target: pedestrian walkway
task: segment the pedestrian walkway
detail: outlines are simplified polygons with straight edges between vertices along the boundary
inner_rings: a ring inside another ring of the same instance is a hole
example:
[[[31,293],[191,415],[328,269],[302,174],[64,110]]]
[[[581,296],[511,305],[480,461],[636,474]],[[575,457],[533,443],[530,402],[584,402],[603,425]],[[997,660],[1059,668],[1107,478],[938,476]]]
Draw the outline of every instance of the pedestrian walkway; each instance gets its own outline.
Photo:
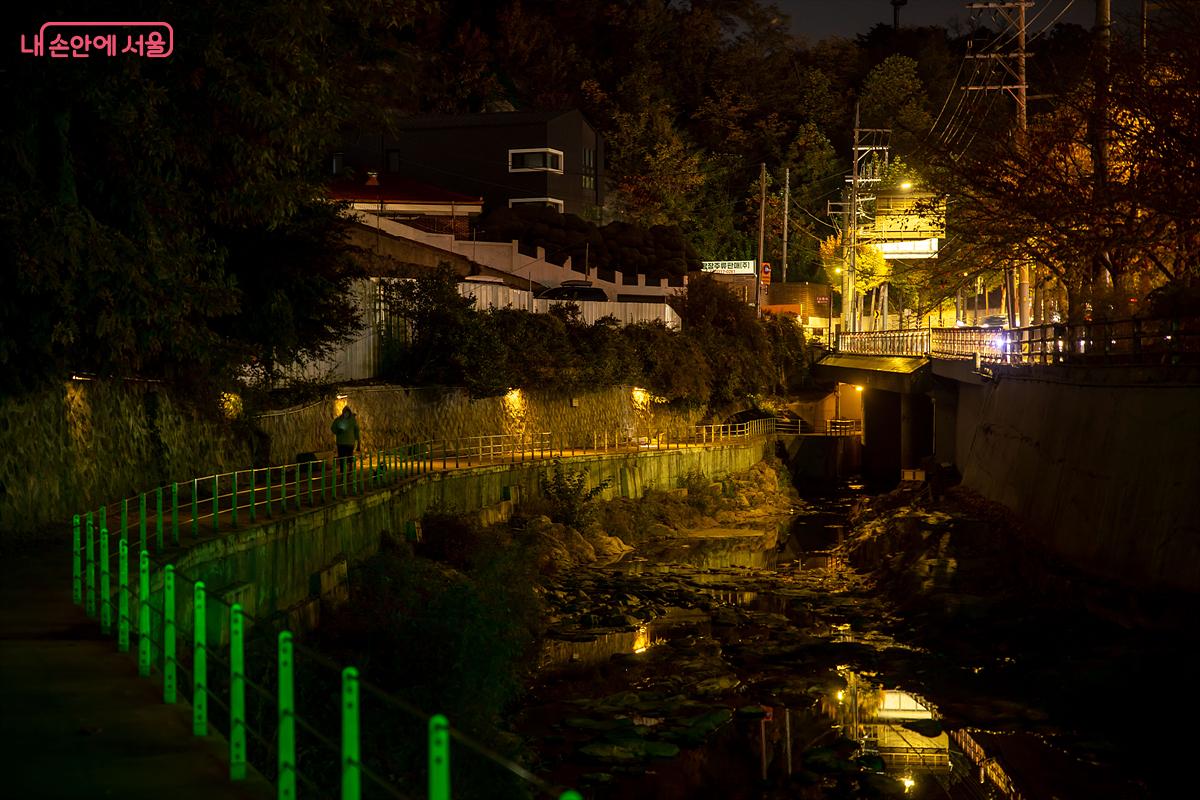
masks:
[[[0,557],[0,760],[4,798],[98,798],[193,800],[224,798],[255,800],[275,797],[273,787],[254,770],[244,782],[230,783],[228,776],[227,745],[221,736],[193,737],[190,710],[186,704],[164,705],[159,682],[138,677],[136,656],[117,652],[115,638],[101,636],[98,623],[71,602],[68,548],[66,541],[37,551]]]

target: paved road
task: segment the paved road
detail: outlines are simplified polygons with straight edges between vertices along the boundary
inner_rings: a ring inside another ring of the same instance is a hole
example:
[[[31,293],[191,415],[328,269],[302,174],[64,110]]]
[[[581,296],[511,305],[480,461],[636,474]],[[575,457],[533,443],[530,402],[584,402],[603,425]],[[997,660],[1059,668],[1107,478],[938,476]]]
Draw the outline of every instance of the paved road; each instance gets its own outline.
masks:
[[[262,799],[274,797],[274,789],[256,772],[245,782],[229,783],[225,739],[215,735],[193,738],[188,704],[163,705],[159,680],[138,678],[135,657],[117,652],[115,639],[100,636],[99,625],[71,603],[69,546],[65,542],[52,553],[7,554],[0,558],[0,793],[5,798],[152,798],[162,800]]]

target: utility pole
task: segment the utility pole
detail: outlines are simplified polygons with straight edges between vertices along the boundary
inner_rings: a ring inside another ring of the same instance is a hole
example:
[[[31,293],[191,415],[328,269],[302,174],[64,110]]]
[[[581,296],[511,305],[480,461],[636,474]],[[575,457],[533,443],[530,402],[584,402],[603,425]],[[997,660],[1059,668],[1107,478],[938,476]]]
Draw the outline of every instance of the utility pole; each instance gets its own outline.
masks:
[[[1109,88],[1111,68],[1111,9],[1110,0],[1096,0],[1095,22],[1096,60],[1096,99],[1096,109],[1092,116],[1092,142],[1095,195],[1092,205],[1101,200],[1107,188],[1108,166],[1108,120]],[[1110,285],[1111,274],[1106,253],[1097,256],[1092,268],[1093,280],[1104,280],[1105,284]]]
[[[849,227],[850,252],[848,266],[848,297],[843,295],[843,307],[845,311],[849,298],[850,318],[850,325],[846,330],[857,333],[857,294],[856,289],[858,200],[860,113],[859,103],[856,101],[853,140],[851,196]]]
[[[1140,26],[1141,30],[1141,49],[1144,57],[1147,51],[1148,35],[1148,17],[1149,5],[1148,0],[1141,0]]]
[[[845,216],[842,233],[843,259],[846,268],[842,273],[842,312],[843,332],[853,332],[859,329],[859,306],[856,289],[857,271],[858,217],[862,204],[876,200],[875,194],[863,194],[859,188],[865,185],[875,186],[880,183],[885,172],[888,159],[890,129],[860,128],[859,107],[856,103],[852,151],[852,171],[846,182],[850,184],[849,201],[828,202],[829,214],[840,212]],[[861,160],[867,155],[872,159],[865,164]]]
[[[782,256],[782,268],[780,272],[780,282],[786,283],[787,279],[788,235],[790,200],[790,168],[785,168],[784,218],[783,231]]]
[[[755,298],[756,314],[761,315],[761,302],[762,268],[764,252],[766,181],[765,163],[760,163],[760,204],[758,246],[758,255],[755,273]]]
[[[1016,82],[1011,84],[1004,82],[999,84],[969,85],[961,88],[968,90],[993,91],[1008,91],[1014,98],[1016,103],[1018,135],[1023,144],[1027,129],[1027,90],[1026,57],[1027,29],[1026,10],[1034,5],[1032,0],[1007,0],[1003,2],[983,2],[967,3],[966,8],[974,10],[988,10],[997,13],[1017,30],[1017,52],[1007,54],[997,53],[970,54],[966,57],[979,60],[990,59],[997,60]],[[1023,260],[1018,268],[1019,274],[1016,296],[1009,292],[1008,314],[1010,327],[1018,323],[1022,327],[1031,324],[1032,306],[1030,294],[1030,267],[1028,261]],[[1006,275],[1006,285],[1012,281],[1011,268]]]

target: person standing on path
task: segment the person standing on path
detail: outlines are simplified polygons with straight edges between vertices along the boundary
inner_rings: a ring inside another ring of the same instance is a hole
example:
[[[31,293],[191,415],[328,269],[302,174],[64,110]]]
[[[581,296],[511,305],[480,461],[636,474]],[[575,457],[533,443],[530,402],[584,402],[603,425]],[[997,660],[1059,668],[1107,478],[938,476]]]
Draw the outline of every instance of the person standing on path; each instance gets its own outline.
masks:
[[[341,466],[341,472],[345,471],[349,463],[346,459],[352,459],[355,451],[359,447],[360,433],[357,419],[348,405],[343,408],[341,415],[336,418],[330,427],[334,435],[337,447],[337,461]]]

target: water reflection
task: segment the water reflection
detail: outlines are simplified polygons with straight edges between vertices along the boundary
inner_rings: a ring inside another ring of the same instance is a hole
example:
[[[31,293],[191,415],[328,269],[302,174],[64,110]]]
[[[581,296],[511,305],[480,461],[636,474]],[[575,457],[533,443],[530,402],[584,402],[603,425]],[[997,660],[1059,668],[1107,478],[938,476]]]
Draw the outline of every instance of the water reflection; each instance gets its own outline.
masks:
[[[843,736],[859,745],[863,759],[868,762],[873,760],[886,772],[901,780],[907,791],[915,787],[921,773],[949,773],[951,769],[949,737],[940,724],[934,706],[918,695],[898,688],[886,688],[868,674],[840,666],[838,673],[845,682],[845,687],[822,699],[822,708]]]
[[[569,640],[550,638],[544,639],[538,669],[550,670],[568,667],[589,667],[608,662],[614,656],[624,654],[641,654],[667,641],[684,626],[694,626],[699,622],[707,622],[707,615],[697,610],[671,608],[665,615],[631,630],[602,633],[590,638],[580,635],[581,640]]]

